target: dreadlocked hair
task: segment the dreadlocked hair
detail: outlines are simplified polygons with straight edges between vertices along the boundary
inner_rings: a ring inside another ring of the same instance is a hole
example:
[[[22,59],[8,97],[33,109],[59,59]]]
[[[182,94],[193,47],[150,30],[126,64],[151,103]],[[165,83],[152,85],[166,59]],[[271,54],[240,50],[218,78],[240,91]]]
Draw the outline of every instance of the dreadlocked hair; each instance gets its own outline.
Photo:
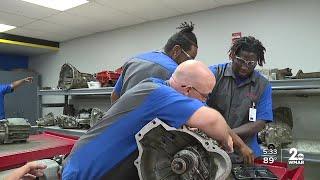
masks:
[[[164,48],[165,52],[167,52],[167,53],[176,45],[180,45],[183,50],[187,51],[191,49],[191,45],[192,46],[198,47],[197,43],[197,39],[194,33],[193,32],[194,28],[194,24],[192,22],[188,23],[189,22],[182,22],[179,27],[176,28],[180,30],[180,31],[171,36],[168,40]]]
[[[256,54],[258,59],[257,61],[259,65],[259,66],[263,66],[263,65],[265,62],[264,53],[266,50],[265,48],[260,41],[251,36],[246,36],[248,37],[244,37],[237,39],[231,47],[229,51],[229,56],[230,58],[235,55],[239,56],[240,51],[242,51],[251,52]]]

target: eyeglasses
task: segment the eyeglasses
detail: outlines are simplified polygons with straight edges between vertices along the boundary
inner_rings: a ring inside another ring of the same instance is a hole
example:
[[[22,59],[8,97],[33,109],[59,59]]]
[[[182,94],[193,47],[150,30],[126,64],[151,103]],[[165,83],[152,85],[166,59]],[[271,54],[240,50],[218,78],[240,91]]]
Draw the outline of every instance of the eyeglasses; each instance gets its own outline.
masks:
[[[181,48],[182,52],[187,56],[188,60],[193,60],[195,59],[186,52],[186,51]]]
[[[238,62],[242,65],[246,64],[248,67],[252,67],[251,68],[256,66],[257,62],[258,61],[247,61],[237,56],[235,57]]]
[[[202,93],[194,87],[193,86],[189,86],[183,85],[180,87],[189,87],[196,91],[203,99],[208,100],[211,94],[212,93],[206,94],[204,94]]]

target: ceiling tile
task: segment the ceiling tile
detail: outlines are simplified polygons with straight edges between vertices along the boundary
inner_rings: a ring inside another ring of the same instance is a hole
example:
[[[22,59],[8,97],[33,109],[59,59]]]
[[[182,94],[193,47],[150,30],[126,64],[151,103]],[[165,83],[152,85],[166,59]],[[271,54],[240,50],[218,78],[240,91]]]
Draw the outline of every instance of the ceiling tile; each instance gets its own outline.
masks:
[[[18,0],[1,0],[0,13],[0,23],[4,23],[10,25],[18,26],[19,27],[7,32],[14,34],[31,37],[56,41],[64,41],[84,36],[95,33],[132,25],[164,18],[215,8],[219,6],[249,2],[254,0],[133,0],[92,0],[88,3],[62,12]]]
[[[66,26],[58,24],[48,22],[40,20],[36,21],[35,21],[24,26],[22,27],[26,29],[37,30],[52,33],[59,33],[68,32],[68,31],[72,32],[73,29],[69,26]]]
[[[1,12],[0,10],[0,23],[7,24],[7,25],[18,26],[16,27],[21,26],[27,24],[35,20],[33,19],[22,16],[17,15],[4,12]]]
[[[215,8],[219,6],[219,4],[214,0],[161,0],[164,4],[181,12],[182,13],[190,13],[199,11],[204,10]]]
[[[80,27],[84,27],[86,26],[88,22],[92,21],[92,19],[91,18],[83,17],[78,16],[69,14],[64,12],[61,12],[61,13],[48,17],[44,19],[43,20],[48,22],[65,26],[76,28]]]
[[[166,4],[161,1],[157,0],[139,0],[131,1],[129,4],[127,0],[95,0],[96,2],[112,8],[118,10],[137,16],[144,19],[150,20],[154,20],[178,15],[181,13],[174,9],[166,5]]]
[[[0,11],[7,12],[19,15],[24,16],[31,18],[40,19],[44,17],[46,17],[59,12],[59,11],[47,8],[33,4],[29,3],[19,0],[1,0]]]
[[[102,27],[104,23],[105,24],[109,24],[109,26],[113,26],[117,27],[119,26],[136,24],[141,23],[147,21],[147,20],[142,18],[136,17],[134,16],[112,8],[95,3],[92,2],[85,5],[66,11],[67,14],[75,15],[79,17],[83,17],[93,19],[99,22],[103,22]]]

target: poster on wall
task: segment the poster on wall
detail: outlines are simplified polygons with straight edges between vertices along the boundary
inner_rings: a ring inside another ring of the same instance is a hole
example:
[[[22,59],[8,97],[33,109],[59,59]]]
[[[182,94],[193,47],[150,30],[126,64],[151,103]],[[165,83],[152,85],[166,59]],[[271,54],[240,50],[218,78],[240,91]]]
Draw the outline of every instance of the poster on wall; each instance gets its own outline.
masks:
[[[233,45],[234,41],[242,37],[241,32],[235,32],[233,33],[232,34],[232,43]]]

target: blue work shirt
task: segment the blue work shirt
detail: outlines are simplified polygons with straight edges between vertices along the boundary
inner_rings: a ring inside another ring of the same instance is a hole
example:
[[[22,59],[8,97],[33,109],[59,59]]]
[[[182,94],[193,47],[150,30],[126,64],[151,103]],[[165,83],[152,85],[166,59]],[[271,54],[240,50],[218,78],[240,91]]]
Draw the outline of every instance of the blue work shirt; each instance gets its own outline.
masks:
[[[211,107],[217,109],[224,117],[231,128],[236,128],[242,125],[250,122],[248,119],[249,112],[249,108],[252,107],[253,102],[255,103],[256,111],[256,120],[262,120],[268,122],[273,121],[272,104],[272,89],[270,84],[258,71],[254,71],[250,77],[243,79],[235,75],[232,70],[231,63],[226,63],[212,66],[208,68],[216,75],[216,85],[213,90],[212,94],[207,103]],[[257,134],[244,141],[247,143],[247,144],[253,151],[257,157],[262,155],[262,151],[257,141]]]
[[[123,94],[128,90],[133,87],[141,81],[147,78],[153,77],[165,80],[169,79],[175,70],[178,65],[174,60],[162,51],[154,51],[145,53],[136,56],[127,61],[123,66],[123,71],[117,82],[115,86],[114,92],[119,96]]]
[[[5,94],[13,92],[13,88],[12,88],[11,84],[0,84],[0,120],[3,119],[5,119],[4,104],[4,96]]]
[[[128,157],[138,150],[135,138],[135,134],[143,128],[148,123],[157,117],[170,126],[178,128],[185,124],[196,111],[204,105],[201,101],[183,95],[167,85],[167,83],[160,79],[150,78],[141,82],[129,90],[122,96],[115,103],[107,112],[104,118],[86,132],[77,142],[73,148],[71,153],[68,158],[64,167],[62,177],[63,180],[76,180],[99,179],[103,177],[122,163]],[[127,166],[134,166],[133,161],[125,164]],[[135,167],[132,175],[133,176],[138,175]],[[127,171],[122,173],[131,173]]]

